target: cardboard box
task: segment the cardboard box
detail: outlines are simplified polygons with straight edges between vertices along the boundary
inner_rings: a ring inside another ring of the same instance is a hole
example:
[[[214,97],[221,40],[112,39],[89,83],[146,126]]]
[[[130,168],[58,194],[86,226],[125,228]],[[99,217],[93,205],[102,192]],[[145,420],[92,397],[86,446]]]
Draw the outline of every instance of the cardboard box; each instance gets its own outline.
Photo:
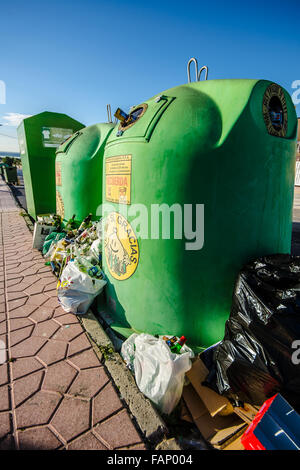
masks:
[[[252,422],[256,415],[259,409],[259,407],[257,406],[250,405],[246,403],[245,402],[244,407],[234,407],[234,413],[235,413],[242,419],[247,423],[249,424]]]
[[[192,416],[187,407],[185,404],[185,403],[182,399],[181,404],[181,410],[180,419],[190,423],[193,423],[193,419]]]
[[[222,450],[245,450],[245,449],[241,441],[242,436],[240,436],[235,439],[236,440],[230,441],[230,443],[229,444],[225,446]]]
[[[43,247],[43,246],[46,236],[56,230],[56,226],[44,225],[36,222],[34,227],[33,238],[33,242],[32,247],[41,251]]]
[[[211,417],[211,414],[206,407],[204,403],[192,385],[190,384],[184,387],[183,394],[183,398],[185,403],[193,418],[195,424],[199,430],[202,436],[216,448],[221,449],[234,440],[245,431],[247,424],[239,417],[234,413],[228,416],[221,416],[217,414]]]
[[[190,381],[189,385],[184,387],[183,394],[183,400],[195,424],[204,438],[216,448],[224,450],[244,450],[241,440],[241,436],[257,414],[259,408],[245,403],[243,407],[233,407],[229,400],[225,397],[220,395],[208,387],[202,385],[208,375],[208,371],[202,360],[198,357],[193,363],[192,367],[186,374]],[[188,413],[183,410],[183,419],[187,419]]]
[[[228,399],[218,394],[211,389],[207,387],[202,385],[202,383],[206,378],[209,372],[201,359],[197,358],[193,363],[192,367],[186,374],[192,385],[199,396],[212,417],[216,416],[217,414],[224,413],[226,409],[233,409]]]

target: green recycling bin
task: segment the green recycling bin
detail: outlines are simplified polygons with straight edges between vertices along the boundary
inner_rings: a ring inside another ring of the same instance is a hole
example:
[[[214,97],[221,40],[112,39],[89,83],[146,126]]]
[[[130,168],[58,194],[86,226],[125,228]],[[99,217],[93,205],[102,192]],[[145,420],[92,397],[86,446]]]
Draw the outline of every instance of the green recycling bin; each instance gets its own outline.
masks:
[[[18,183],[17,170],[16,166],[5,166],[4,169],[4,176],[6,183],[11,184],[16,184]]]
[[[294,106],[288,93],[278,85],[266,80],[227,80],[200,81],[172,88],[144,102],[131,111],[129,120],[115,127],[108,139],[104,153],[103,201],[109,204],[105,219],[103,264],[108,280],[106,305],[99,306],[109,320],[111,327],[125,336],[137,331],[157,334],[184,335],[193,347],[205,348],[223,339],[225,323],[230,313],[232,293],[239,270],[244,264],[257,257],[273,253],[289,253],[291,245],[293,191],[294,187],[297,120]],[[160,216],[159,234],[156,228]]]
[[[18,128],[18,138],[22,163],[26,200],[28,212],[35,220],[39,214],[54,213],[56,209],[55,178],[55,152],[58,146],[75,132],[84,127],[81,123],[64,114],[45,111],[41,113],[24,119]]]
[[[56,174],[56,210],[66,223],[75,214],[75,222],[79,223],[91,212],[94,220],[101,215],[102,191],[102,179],[103,157],[105,144],[110,133],[115,125],[108,123],[100,123],[85,128],[77,132],[57,149],[55,166]]]

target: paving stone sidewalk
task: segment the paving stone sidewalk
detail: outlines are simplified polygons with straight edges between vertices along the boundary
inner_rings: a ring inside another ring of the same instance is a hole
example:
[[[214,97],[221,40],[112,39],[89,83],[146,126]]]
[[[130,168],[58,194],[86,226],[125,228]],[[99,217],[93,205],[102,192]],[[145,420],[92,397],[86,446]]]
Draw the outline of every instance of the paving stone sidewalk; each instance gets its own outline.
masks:
[[[122,403],[105,369],[101,364],[91,345],[85,332],[75,315],[65,313],[58,303],[56,292],[56,279],[45,264],[40,252],[31,248],[32,238],[23,218],[15,208],[6,191],[7,185],[0,182],[0,197],[2,202],[0,214],[0,449],[35,449],[39,450],[58,449],[92,449],[96,450],[119,449],[146,449],[143,440]],[[5,195],[8,213],[5,209],[3,194]]]

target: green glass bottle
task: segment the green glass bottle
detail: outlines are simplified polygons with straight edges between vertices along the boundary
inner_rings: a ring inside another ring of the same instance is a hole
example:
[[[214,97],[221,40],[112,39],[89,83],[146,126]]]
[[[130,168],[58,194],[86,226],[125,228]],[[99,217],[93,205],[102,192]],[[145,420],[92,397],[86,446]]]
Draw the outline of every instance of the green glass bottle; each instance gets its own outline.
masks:
[[[78,233],[80,234],[85,230],[91,226],[91,222],[92,214],[91,212],[82,222],[80,226],[79,225]]]
[[[65,231],[70,231],[76,228],[75,215],[74,213],[72,217],[72,218],[68,220],[68,221],[65,227]]]
[[[186,340],[185,336],[181,336],[179,340],[171,346],[171,352],[178,354],[180,354],[180,351],[183,345],[185,344]]]

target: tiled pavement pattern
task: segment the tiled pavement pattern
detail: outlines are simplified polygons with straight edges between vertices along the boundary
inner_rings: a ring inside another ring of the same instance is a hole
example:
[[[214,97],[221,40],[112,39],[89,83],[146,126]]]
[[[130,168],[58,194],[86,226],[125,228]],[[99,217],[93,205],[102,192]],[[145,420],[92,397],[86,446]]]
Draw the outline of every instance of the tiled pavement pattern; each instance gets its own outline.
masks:
[[[13,197],[6,183],[2,179],[0,175],[0,213],[4,212],[13,211],[18,211],[20,210],[17,206]]]
[[[31,249],[32,238],[22,217],[16,212],[0,213],[0,379],[0,449],[144,449],[145,447],[127,411],[120,400],[104,368],[100,363],[83,329],[75,315],[65,313],[59,305],[56,294],[56,279],[45,264],[40,252]]]

